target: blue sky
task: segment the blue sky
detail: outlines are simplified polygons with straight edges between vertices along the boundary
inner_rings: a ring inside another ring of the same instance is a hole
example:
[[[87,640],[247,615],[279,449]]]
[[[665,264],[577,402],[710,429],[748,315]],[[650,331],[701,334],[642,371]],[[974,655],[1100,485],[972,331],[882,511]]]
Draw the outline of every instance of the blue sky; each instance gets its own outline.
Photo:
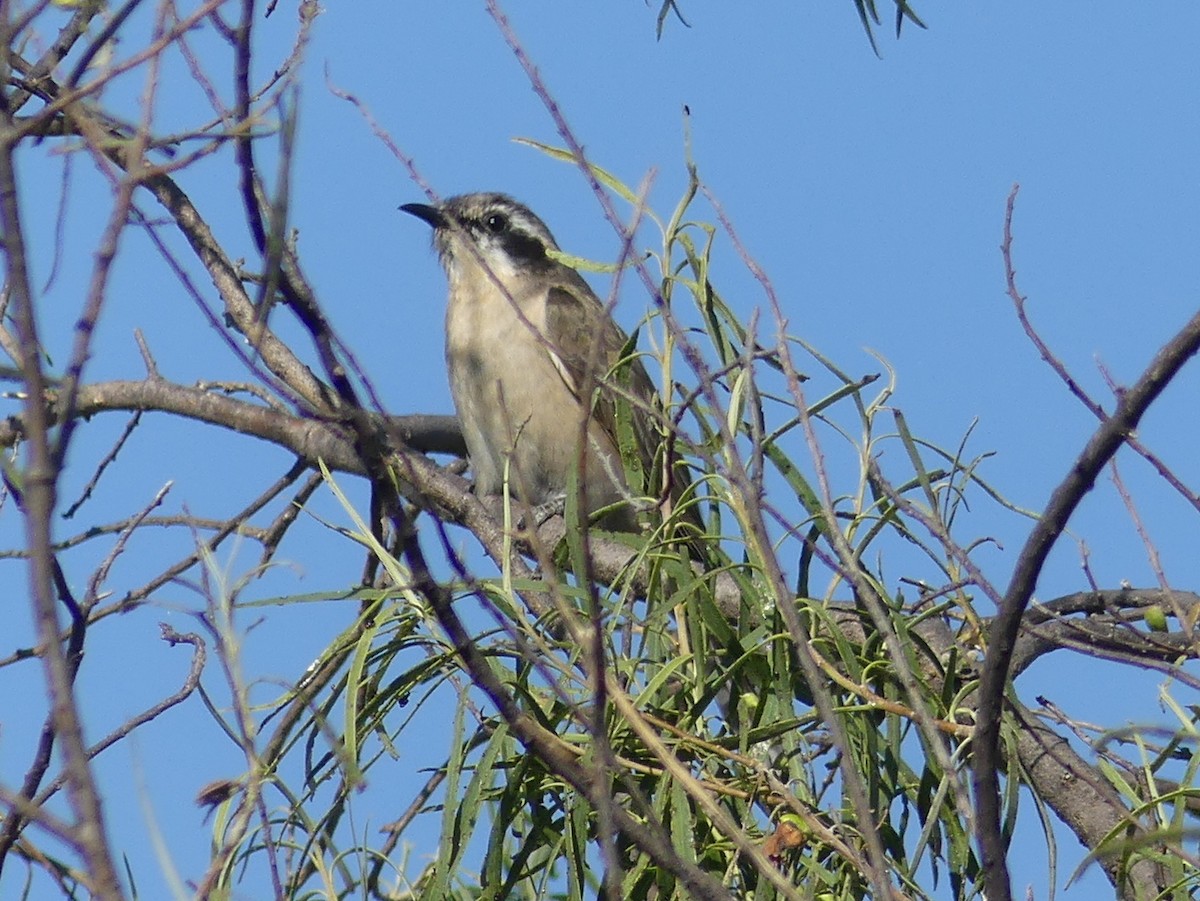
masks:
[[[1019,505],[1040,507],[1095,425],[1036,356],[1006,299],[999,247],[1007,193],[1019,181],[1015,248],[1020,286],[1043,336],[1091,391],[1108,403],[1097,361],[1128,382],[1196,308],[1200,234],[1200,10],[1181,3],[1133,15],[1126,4],[916,4],[930,28],[879,31],[880,57],[873,54],[849,0],[816,4],[682,2],[690,28],[671,19],[656,41],[653,7],[623,0],[602,4],[508,3],[514,29],[591,158],[633,186],[652,176],[651,204],[669,211],[685,181],[681,107],[688,105],[699,173],[778,292],[792,330],[851,372],[879,372],[878,352],[898,373],[896,398],[914,431],[951,447],[977,419],[971,448],[997,451],[983,474]],[[560,145],[553,123],[481,3],[330,3],[317,22],[301,94],[292,216],[304,264],[341,336],[361,360],[391,412],[450,412],[441,348],[444,284],[424,228],[396,208],[424,196],[351,105],[331,94],[325,81],[360,98],[439,194],[501,189],[531,205],[570,253],[612,260],[618,243],[579,172],[512,141],[518,135]],[[156,725],[100,763],[116,832],[143,833],[148,803],[181,869],[194,874],[206,855],[205,828],[190,801],[197,785],[238,769],[230,749],[195,746],[176,733],[183,717]],[[137,255],[145,249],[130,239],[89,376],[94,379],[142,375],[131,331],[141,327],[173,380],[242,377],[168,278]],[[136,465],[115,476],[98,503],[123,511],[170,477],[178,480],[168,507],[208,515],[231,511],[262,476],[287,460],[198,426],[171,430],[168,446],[134,448]],[[176,684],[185,663],[154,644],[154,622],[167,617],[182,629],[196,598],[178,588],[88,658],[93,738]],[[1157,678],[1135,679],[1059,655],[1037,665],[1019,686],[1026,697],[1044,693],[1080,717],[1111,724],[1165,719],[1156,702]],[[1091,549],[1091,566],[1102,586],[1154,584],[1154,575],[1119,499],[1104,478],[1071,525]],[[1188,509],[1135,460],[1124,458],[1123,471],[1176,587],[1200,586],[1195,526]],[[260,673],[294,679],[346,615],[323,608],[298,621],[267,612],[245,648]],[[44,295],[43,321],[74,314],[99,220],[86,214],[108,194],[81,159],[72,184],[68,241],[57,281]],[[1147,418],[1141,436],[1196,485],[1196,372],[1189,368]],[[223,239],[247,248],[224,157],[188,172],[183,183]],[[61,159],[45,160],[44,149],[23,159],[37,276],[49,276],[53,205],[33,202],[60,182]],[[336,587],[355,577],[360,556],[350,547],[311,560],[296,546],[289,559],[300,590]],[[1001,541],[984,561],[1002,582],[1028,524],[984,507],[971,529]],[[0,737],[0,777],[11,786],[20,776],[37,714],[17,704]],[[727,298],[743,316],[766,300],[726,242],[717,276]],[[1044,858],[1035,821],[1012,859],[1016,887],[1046,898]],[[1043,599],[1085,587],[1076,547],[1057,550],[1038,592]],[[293,9],[284,3],[257,33],[262,72],[287,55]],[[196,122],[197,95],[168,83],[159,107],[166,122]],[[76,451],[80,462],[119,431],[120,424],[99,422]],[[641,317],[648,300],[627,288],[616,316],[629,328]],[[1058,888],[1081,855],[1069,835],[1063,839]],[[148,847],[124,847],[153,885],[156,865]],[[403,774],[433,762],[414,747],[394,778],[407,798]],[[1093,873],[1064,897],[1091,898],[1104,884]],[[5,698],[34,675],[0,672]],[[49,349],[64,359],[69,331],[50,329]],[[0,514],[3,536],[20,527],[12,510]],[[247,455],[245,468],[226,466],[225,450]],[[83,463],[67,480],[77,487],[91,474]],[[394,809],[362,811],[377,824]],[[0,562],[8,580],[19,576],[14,563]]]

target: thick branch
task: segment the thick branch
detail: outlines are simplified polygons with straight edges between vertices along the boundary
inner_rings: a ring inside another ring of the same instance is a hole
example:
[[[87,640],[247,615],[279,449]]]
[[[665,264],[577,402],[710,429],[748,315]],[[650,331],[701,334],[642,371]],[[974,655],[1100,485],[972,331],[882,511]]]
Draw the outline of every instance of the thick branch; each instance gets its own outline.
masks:
[[[172,413],[188,419],[215,425],[285,447],[313,465],[322,458],[331,469],[359,474],[365,471],[354,453],[350,437],[337,424],[302,417],[200,388],[184,386],[157,378],[138,381],[115,381],[85,385],[80,390],[73,415],[85,419],[97,413],[113,411],[132,411]],[[455,417],[423,414],[385,418],[385,430],[403,446],[428,453],[465,454],[465,447]],[[27,434],[24,418],[11,417],[0,423],[0,446],[11,446]],[[52,416],[58,416],[55,391],[47,391]]]
[[[1114,787],[1072,749],[1068,741],[1022,706],[1012,704],[1018,724],[1016,735],[1017,755],[1028,779],[1040,798],[1046,802],[1089,850],[1099,849],[1124,827],[1132,833],[1140,832],[1141,828]],[[1158,898],[1165,887],[1163,875],[1150,860],[1140,860],[1127,870],[1122,860],[1106,856],[1099,861],[1113,884],[1121,888],[1123,898]]]

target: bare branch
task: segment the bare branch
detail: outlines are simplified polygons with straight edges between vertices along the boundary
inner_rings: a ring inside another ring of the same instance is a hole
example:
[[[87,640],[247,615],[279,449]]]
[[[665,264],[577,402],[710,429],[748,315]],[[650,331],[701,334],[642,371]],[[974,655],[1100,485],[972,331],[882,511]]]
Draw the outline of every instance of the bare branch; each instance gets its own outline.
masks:
[[[1023,616],[1044,562],[1080,501],[1090,491],[1099,473],[1135,429],[1144,413],[1200,347],[1200,314],[1196,315],[1160,350],[1137,381],[1121,395],[1113,416],[1104,419],[1051,497],[1021,550],[999,613],[989,632],[989,643],[981,678],[978,729],[975,742],[974,781],[978,807],[976,836],[982,851],[987,892],[992,901],[1010,901],[1011,889],[1001,830],[998,782],[999,742],[1004,691]],[[1010,193],[1006,218],[1006,235],[1011,235],[1011,221],[1016,192]]]

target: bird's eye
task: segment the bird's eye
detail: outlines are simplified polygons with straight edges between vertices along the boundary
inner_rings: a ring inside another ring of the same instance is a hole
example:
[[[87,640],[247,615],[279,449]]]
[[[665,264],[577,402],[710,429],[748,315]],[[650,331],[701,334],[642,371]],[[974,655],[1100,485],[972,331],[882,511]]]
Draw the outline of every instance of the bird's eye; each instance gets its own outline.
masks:
[[[497,234],[504,231],[508,225],[508,219],[503,213],[490,213],[484,220],[485,227],[491,232]]]

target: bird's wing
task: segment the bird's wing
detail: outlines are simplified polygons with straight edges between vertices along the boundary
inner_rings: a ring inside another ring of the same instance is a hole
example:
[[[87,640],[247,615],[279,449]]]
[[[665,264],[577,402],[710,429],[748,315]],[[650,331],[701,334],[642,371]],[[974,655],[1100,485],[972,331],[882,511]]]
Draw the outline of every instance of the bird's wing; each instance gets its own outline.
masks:
[[[654,386],[627,336],[619,329],[585,281],[571,269],[573,278],[550,289],[546,310],[546,339],[558,351],[550,354],[566,385],[582,403],[591,405],[593,418],[621,453],[623,459],[640,471],[632,490],[651,496],[661,495],[673,504],[681,499],[691,482],[686,465],[675,459],[653,422],[657,401]],[[699,535],[705,535],[705,527],[697,508],[688,504],[682,518]],[[598,388],[589,399],[580,395],[590,366],[594,366],[591,384]],[[698,544],[698,559],[704,558],[703,544]],[[666,459],[657,455],[660,450],[668,451]]]
[[[627,460],[631,458],[641,465],[643,485],[631,486],[638,491],[647,491],[656,480],[651,473],[656,448],[661,440],[654,429],[650,411],[655,399],[654,387],[642,363],[627,346],[628,339],[605,311],[600,301],[580,277],[578,285],[571,283],[556,285],[549,290],[546,311],[546,338],[553,348],[552,357],[566,384],[581,402],[591,408],[594,420]],[[593,397],[582,397],[581,392],[587,384],[593,385]]]

